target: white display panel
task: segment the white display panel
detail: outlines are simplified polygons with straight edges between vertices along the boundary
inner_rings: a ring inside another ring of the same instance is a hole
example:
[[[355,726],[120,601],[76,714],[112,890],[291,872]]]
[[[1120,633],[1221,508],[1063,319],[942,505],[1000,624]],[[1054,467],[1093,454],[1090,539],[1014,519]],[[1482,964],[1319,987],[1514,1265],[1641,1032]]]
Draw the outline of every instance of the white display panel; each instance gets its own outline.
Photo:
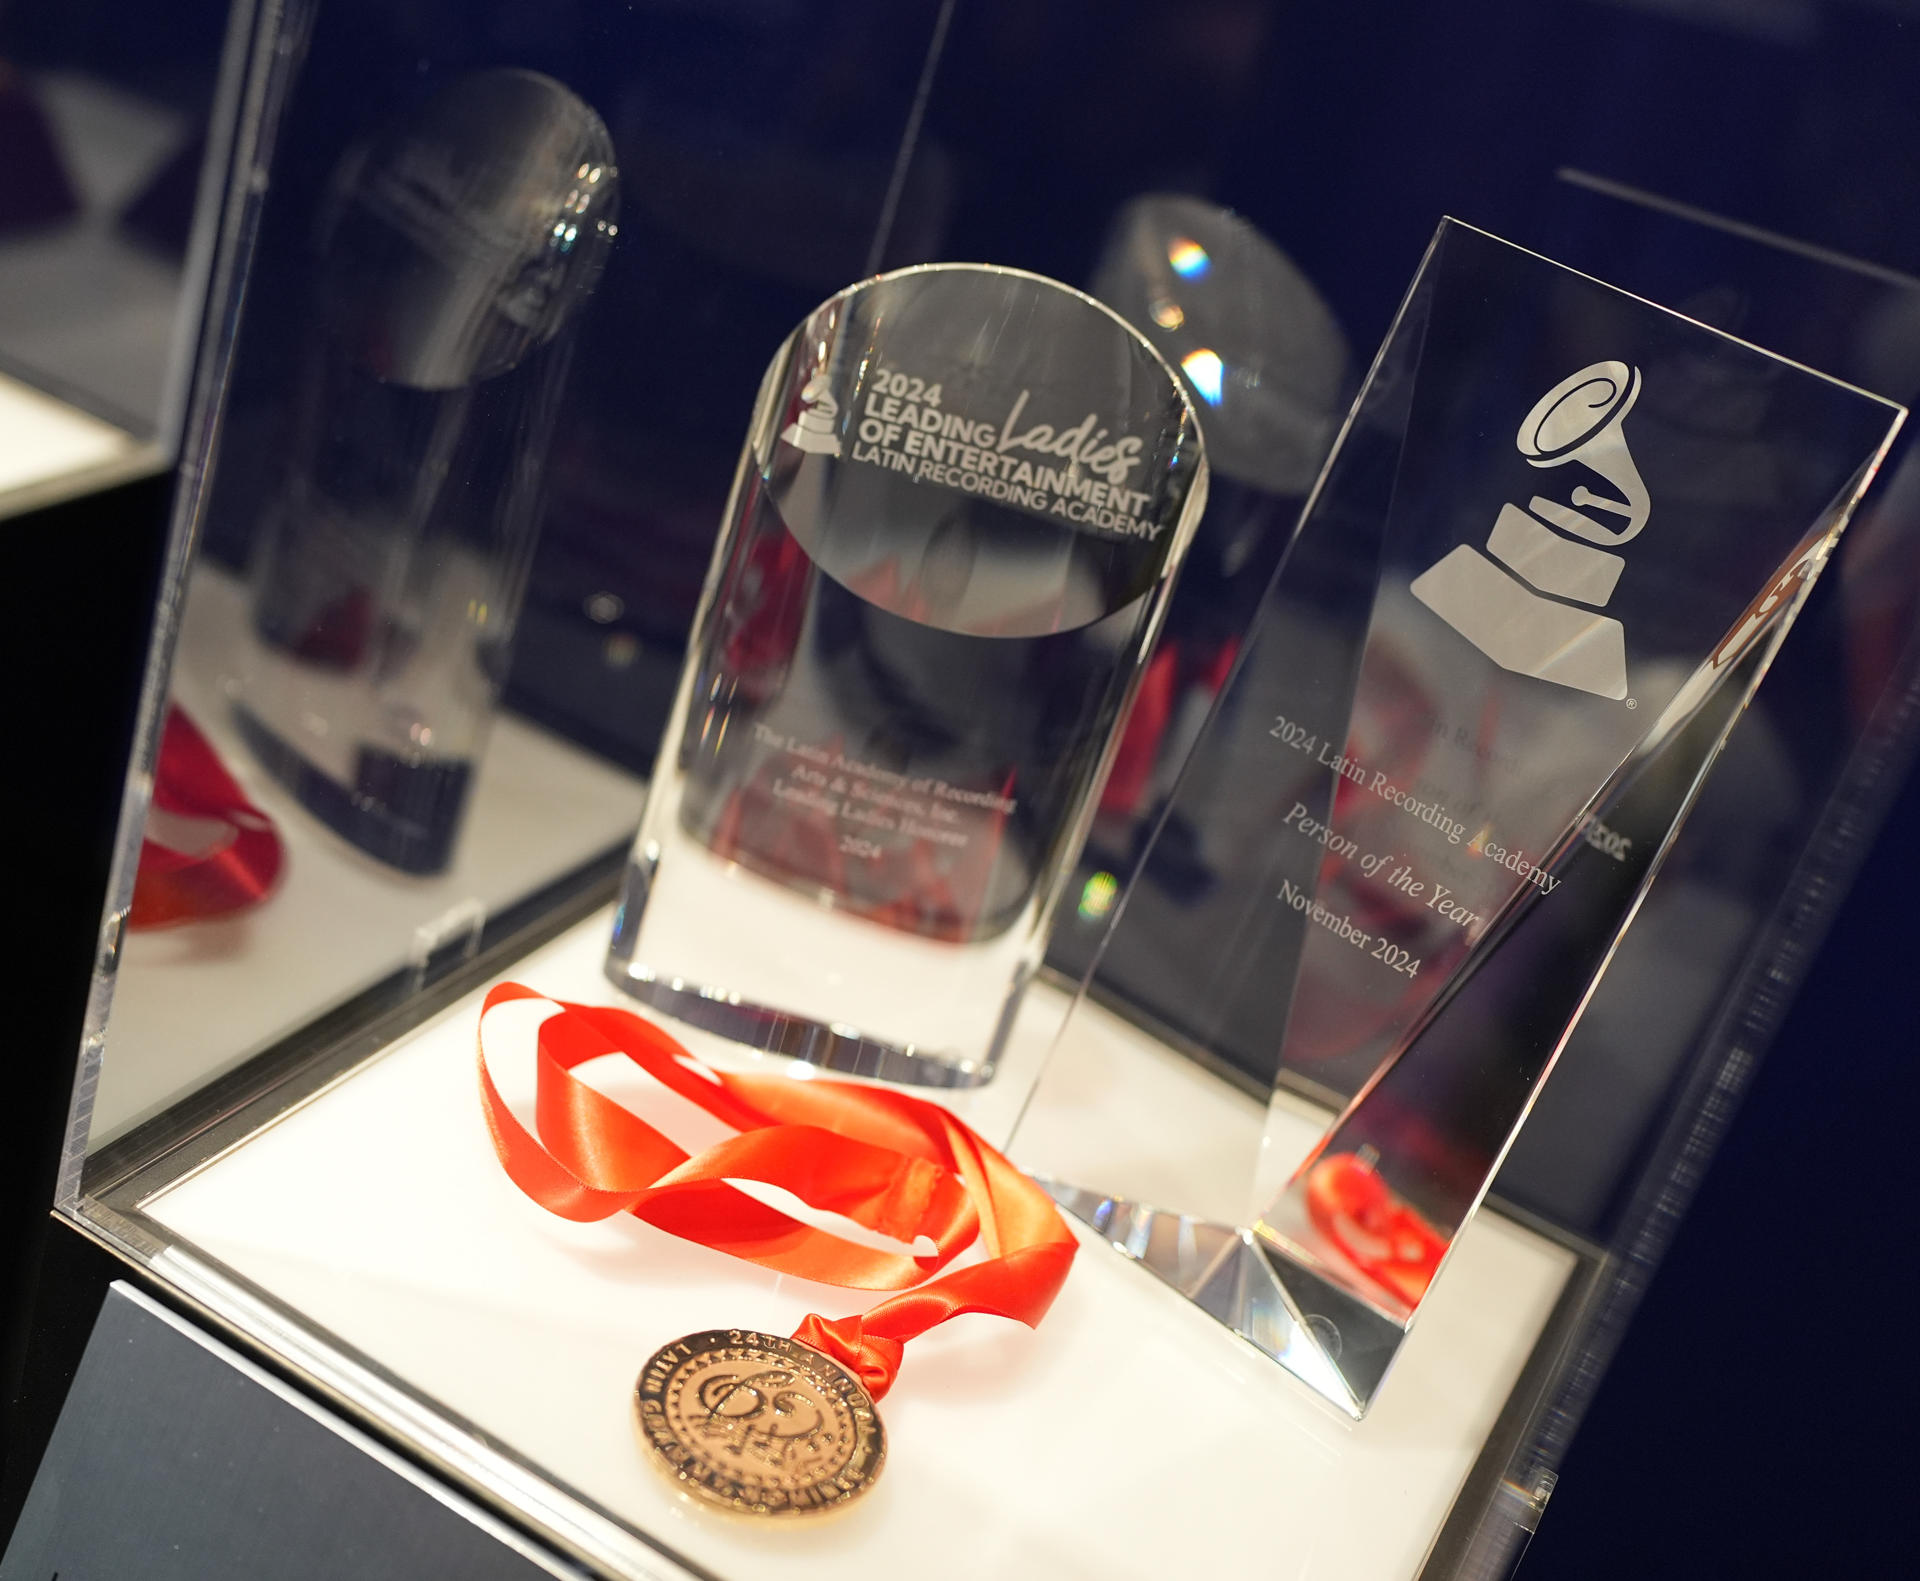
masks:
[[[809,1310],[836,1316],[862,1304],[859,1294],[782,1278],[674,1239],[628,1217],[589,1226],[557,1220],[519,1194],[502,1173],[481,1120],[475,1081],[477,992],[318,1097],[142,1206],[154,1219],[612,1515],[721,1576],[1158,1576],[1234,1572],[1325,1580],[1414,1576],[1569,1280],[1574,1254],[1490,1212],[1476,1219],[1440,1280],[1377,1408],[1359,1425],[1344,1420],[1256,1352],[1088,1232],[1065,1289],[1040,1331],[975,1315],[917,1340],[883,1409],[890,1459],[878,1488],[851,1511],[816,1525],[758,1524],[691,1505],[643,1457],[632,1420],[631,1387],[648,1353],[684,1332],[732,1324],[788,1333]],[[1151,1114],[1164,1135],[1239,1135],[1258,1110],[1119,1021],[1095,1011],[1076,1018],[1077,1034],[1105,1042],[1121,1125]],[[593,917],[521,962],[512,977],[555,997],[605,1002],[615,997],[600,975],[609,916]],[[510,1102],[528,1084],[495,1065]]]

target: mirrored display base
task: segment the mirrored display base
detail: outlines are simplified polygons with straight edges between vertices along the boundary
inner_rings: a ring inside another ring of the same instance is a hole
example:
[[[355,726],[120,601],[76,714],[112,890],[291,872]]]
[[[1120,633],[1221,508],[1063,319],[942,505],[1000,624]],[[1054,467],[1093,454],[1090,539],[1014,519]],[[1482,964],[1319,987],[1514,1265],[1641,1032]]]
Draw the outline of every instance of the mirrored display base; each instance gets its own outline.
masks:
[[[855,1293],[776,1278],[625,1219],[583,1225],[558,1221],[515,1192],[495,1161],[475,1099],[476,993],[199,1171],[145,1198],[140,1212],[176,1243],[155,1266],[211,1309],[295,1357],[297,1365],[618,1575],[680,1575],[678,1559],[722,1577],[1279,1575],[1310,1581],[1417,1576],[1576,1267],[1574,1253],[1490,1212],[1467,1230],[1369,1417],[1355,1424],[1089,1230],[1063,1294],[1038,1332],[986,1317],[965,1317],[916,1342],[883,1411],[892,1447],[881,1485],[857,1507],[817,1527],[768,1529],[689,1506],[643,1458],[630,1415],[638,1367],[666,1338],[735,1323],[788,1333],[809,1310],[837,1316],[862,1304]],[[1095,1011],[1075,1023],[1121,1079],[1087,1091],[1080,1122],[1121,1138],[1207,1137],[1259,1126],[1260,1108],[1118,1020]],[[610,918],[601,914],[524,959],[510,975],[561,998],[610,999],[600,972]],[[1015,1043],[1051,1036],[1046,1016],[1016,1028]],[[1028,999],[1059,1014],[1059,998],[1039,988]],[[495,1066],[506,1087],[531,1077]]]

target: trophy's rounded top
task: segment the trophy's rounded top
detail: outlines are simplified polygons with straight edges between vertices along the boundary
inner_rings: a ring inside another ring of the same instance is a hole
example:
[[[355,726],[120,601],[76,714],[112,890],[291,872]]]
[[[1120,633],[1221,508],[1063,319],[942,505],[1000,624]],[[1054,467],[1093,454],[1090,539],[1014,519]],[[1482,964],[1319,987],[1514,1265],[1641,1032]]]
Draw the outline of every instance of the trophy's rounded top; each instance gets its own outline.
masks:
[[[789,337],[771,366],[750,443],[765,486],[789,533],[822,570],[890,614],[957,634],[1010,638],[1055,635],[1107,618],[1158,585],[1190,539],[1206,502],[1207,466],[1200,420],[1189,392],[1158,348],[1109,305],[1054,280],[1022,270],[982,264],[936,263],[892,271],[859,282],[824,302]]]
[[[498,375],[559,334],[595,287],[616,230],[619,184],[611,139],[598,113],[563,85],[532,70],[492,69],[465,74],[350,151],[336,171],[325,252],[331,318],[371,371],[384,380],[419,389],[451,389]]]

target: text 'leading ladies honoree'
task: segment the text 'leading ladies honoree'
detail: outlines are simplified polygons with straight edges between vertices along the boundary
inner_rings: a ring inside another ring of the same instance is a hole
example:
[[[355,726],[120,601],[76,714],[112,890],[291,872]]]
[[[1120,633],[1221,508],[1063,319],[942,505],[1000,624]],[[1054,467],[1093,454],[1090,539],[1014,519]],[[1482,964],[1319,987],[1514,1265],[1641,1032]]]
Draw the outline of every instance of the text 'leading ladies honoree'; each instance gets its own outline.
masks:
[[[1139,334],[1094,300],[1038,276],[981,266],[936,265],[880,276],[827,301],[780,348],[763,384],[639,835],[608,965],[614,982],[660,1010],[737,1042],[887,1079],[959,1088],[988,1080],[1078,848],[1182,553],[1204,506],[1206,470],[1195,414],[1171,369]]]

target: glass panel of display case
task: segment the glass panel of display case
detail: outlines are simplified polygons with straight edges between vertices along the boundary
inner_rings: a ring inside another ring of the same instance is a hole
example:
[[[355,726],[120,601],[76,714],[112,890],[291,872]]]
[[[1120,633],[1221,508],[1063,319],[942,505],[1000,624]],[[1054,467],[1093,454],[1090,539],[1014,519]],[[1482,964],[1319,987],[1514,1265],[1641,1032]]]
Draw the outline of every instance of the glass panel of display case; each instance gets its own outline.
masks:
[[[1912,688],[1920,655],[1911,622],[1920,594],[1913,424],[1908,422],[1748,708],[1496,1180],[1493,1194],[1509,1209],[1603,1249],[1598,1293],[1558,1368],[1544,1369],[1516,1400],[1511,1440],[1490,1446],[1468,1498],[1505,1513],[1475,1529],[1462,1519],[1437,1563],[1480,1562],[1525,1540],[1571,1436],[1644,1291],[1645,1269],[1659,1258],[1761,1057],[1769,1048],[1914,754]],[[1911,406],[1920,387],[1914,340],[1901,329],[1920,318],[1920,290],[1906,276],[1574,171],[1563,171],[1544,204],[1536,240],[1554,255],[1747,339]]]
[[[881,235],[919,235],[936,195],[893,169],[937,8],[876,8],[859,30],[865,67],[825,128],[797,101],[702,90],[715,71],[732,83],[845,49],[792,14],[696,15],[601,5],[545,29],[583,65],[561,77],[538,68],[555,50],[489,55],[478,15],[423,45],[411,16],[342,0],[252,12],[235,22],[234,73],[248,107],[226,229],[246,286],[201,352],[212,464],[178,536],[193,558],[160,640],[164,667],[142,750],[153,793],[142,852],[118,876],[78,1127],[128,1157],[179,1129],[189,1094],[217,1113],[242,1088],[411,1004],[432,979],[568,904],[599,905],[631,839],[753,386],[770,350],[820,298],[861,273]],[[637,158],[648,174],[636,193],[621,166]]]

